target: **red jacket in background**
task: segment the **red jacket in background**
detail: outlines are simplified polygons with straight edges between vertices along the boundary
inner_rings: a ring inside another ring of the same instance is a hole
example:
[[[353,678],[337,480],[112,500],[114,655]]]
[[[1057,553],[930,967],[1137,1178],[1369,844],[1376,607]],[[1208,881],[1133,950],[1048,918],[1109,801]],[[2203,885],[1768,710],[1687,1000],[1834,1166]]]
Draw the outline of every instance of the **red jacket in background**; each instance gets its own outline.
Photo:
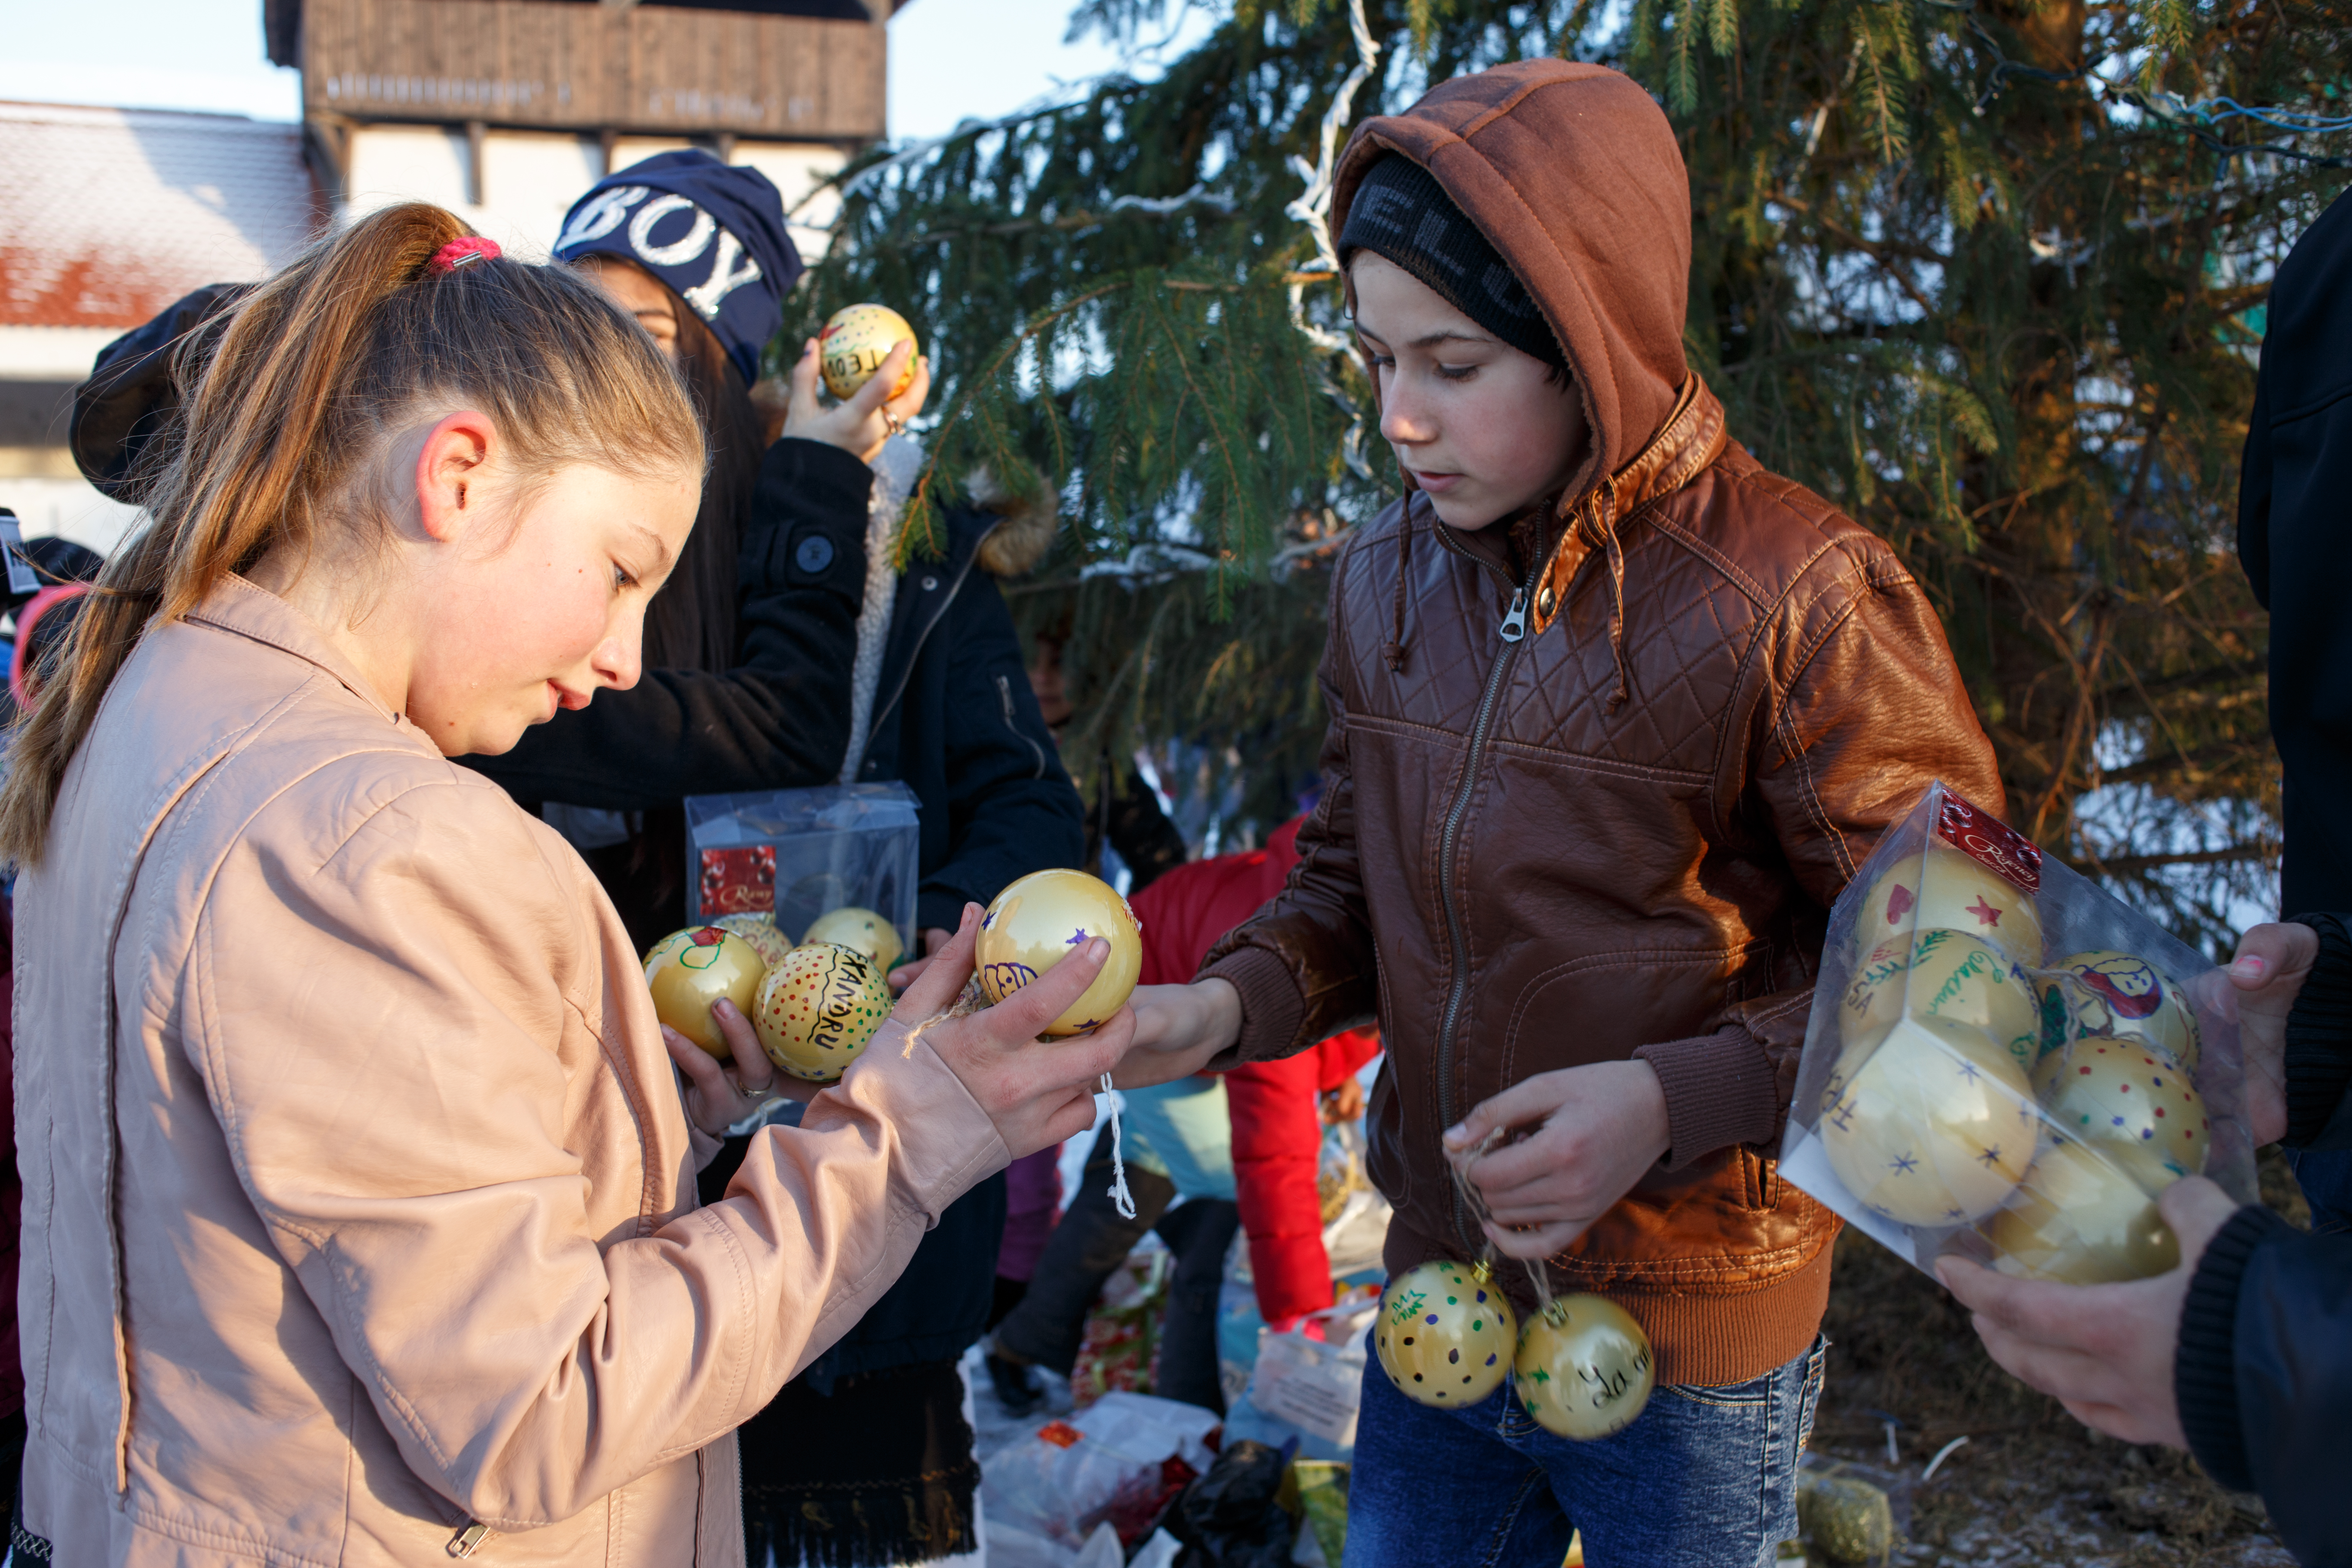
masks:
[[[1224,1073],[1231,1118],[1238,1205],[1246,1234],[1261,1315],[1277,1324],[1333,1303],[1332,1280],[1321,1240],[1321,1208],[1317,1181],[1322,1131],[1318,1095],[1339,1086],[1380,1051],[1377,1033],[1360,1029],[1334,1036],[1313,1049],[1282,1060],[1250,1064]],[[1142,927],[1141,984],[1181,984],[1192,980],[1211,944],[1255,913],[1282,888],[1297,856],[1296,838],[1303,818],[1295,818],[1276,831],[1264,849],[1186,864],[1163,874],[1130,900]]]

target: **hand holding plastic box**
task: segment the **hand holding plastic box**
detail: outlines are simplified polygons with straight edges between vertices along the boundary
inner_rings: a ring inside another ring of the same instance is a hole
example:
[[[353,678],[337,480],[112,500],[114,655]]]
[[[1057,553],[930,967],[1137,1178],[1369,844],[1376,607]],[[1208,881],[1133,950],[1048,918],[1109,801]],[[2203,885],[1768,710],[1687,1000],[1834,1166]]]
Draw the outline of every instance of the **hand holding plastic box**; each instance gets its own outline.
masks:
[[[2183,1175],[2205,1174],[2242,1202],[2255,1191],[2234,1009],[2221,971],[2160,928],[1938,783],[1867,860],[1833,908],[1781,1158],[1780,1173],[1921,1268],[1952,1251],[2012,1274],[2084,1284],[2148,1277],[2175,1266],[2178,1247],[2156,1210],[2155,1195]]]

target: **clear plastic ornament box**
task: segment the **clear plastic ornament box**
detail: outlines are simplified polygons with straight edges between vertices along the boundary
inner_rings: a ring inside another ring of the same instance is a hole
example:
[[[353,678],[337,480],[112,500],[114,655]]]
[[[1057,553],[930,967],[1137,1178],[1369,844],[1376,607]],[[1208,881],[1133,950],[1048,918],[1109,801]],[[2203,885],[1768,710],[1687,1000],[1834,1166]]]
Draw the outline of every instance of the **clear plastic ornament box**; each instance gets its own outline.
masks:
[[[2178,1255],[2153,1205],[2158,1194],[2186,1173],[2207,1175],[2241,1203],[2255,1200],[2254,1152],[2243,1112],[2243,1075],[2234,1003],[2226,977],[2210,961],[1938,782],[1864,863],[1832,909],[1779,1173],[1922,1270],[1953,1252],[2015,1275],[2090,1284],[2162,1273]]]
[[[740,913],[772,913],[779,928],[796,942],[820,916],[845,906],[872,910],[894,926],[907,952],[919,952],[914,932],[920,841],[918,797],[904,783],[884,782],[685,798],[689,924]]]

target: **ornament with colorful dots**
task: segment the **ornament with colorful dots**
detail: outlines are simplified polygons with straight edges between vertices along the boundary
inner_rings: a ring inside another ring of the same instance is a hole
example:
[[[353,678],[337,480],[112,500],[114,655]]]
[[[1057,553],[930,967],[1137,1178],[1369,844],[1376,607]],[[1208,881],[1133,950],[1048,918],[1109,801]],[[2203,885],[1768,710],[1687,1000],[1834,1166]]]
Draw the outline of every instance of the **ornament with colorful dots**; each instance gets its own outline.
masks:
[[[1383,1297],[1373,1338],[1378,1362],[1398,1390],[1417,1402],[1439,1408],[1475,1405],[1494,1393],[1510,1373],[1517,1342],[1517,1318],[1484,1264],[1468,1265],[1442,1258],[1422,1264],[1396,1277]]]

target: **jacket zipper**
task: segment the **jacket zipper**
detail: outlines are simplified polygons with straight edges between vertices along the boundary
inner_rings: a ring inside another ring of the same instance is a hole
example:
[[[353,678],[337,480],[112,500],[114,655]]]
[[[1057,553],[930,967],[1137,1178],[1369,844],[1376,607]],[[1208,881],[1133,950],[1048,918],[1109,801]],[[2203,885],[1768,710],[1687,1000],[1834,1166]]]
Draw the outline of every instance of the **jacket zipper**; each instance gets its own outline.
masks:
[[[1472,730],[1461,783],[1442,826],[1439,875],[1440,900],[1444,909],[1453,963],[1453,977],[1442,1019],[1437,1048],[1438,1100],[1441,1135],[1458,1120],[1454,1104],[1453,1047],[1470,984],[1469,955],[1466,934],[1455,895],[1455,860],[1460,831],[1480,776],[1496,707],[1526,632],[1527,607],[1532,586],[1549,564],[1549,552],[1517,587],[1498,631],[1503,645],[1490,671]],[[1451,1187],[1452,1217],[1459,1238],[1475,1251],[1484,1239],[1471,1236],[1465,1206],[1457,1183]]]

